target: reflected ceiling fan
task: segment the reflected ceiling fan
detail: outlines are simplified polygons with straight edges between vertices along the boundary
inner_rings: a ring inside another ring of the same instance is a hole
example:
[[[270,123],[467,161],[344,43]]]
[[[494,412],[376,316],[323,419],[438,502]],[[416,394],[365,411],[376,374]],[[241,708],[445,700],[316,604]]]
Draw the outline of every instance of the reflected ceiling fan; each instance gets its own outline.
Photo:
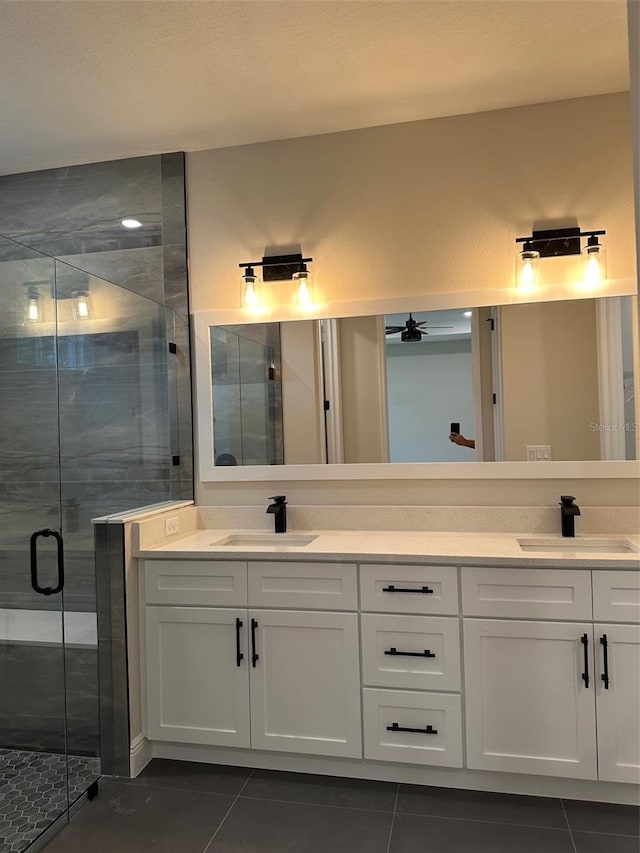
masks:
[[[422,335],[429,335],[428,329],[450,329],[454,326],[437,326],[431,325],[426,321],[415,321],[411,312],[404,326],[385,326],[385,333],[387,336],[402,333],[400,335],[402,342],[418,342],[422,340]]]

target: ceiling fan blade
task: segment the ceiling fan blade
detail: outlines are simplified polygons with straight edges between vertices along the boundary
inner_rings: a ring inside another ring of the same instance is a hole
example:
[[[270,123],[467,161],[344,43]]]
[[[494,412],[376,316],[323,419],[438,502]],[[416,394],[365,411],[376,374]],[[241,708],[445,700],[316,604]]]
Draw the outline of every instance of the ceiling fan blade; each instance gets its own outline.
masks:
[[[403,326],[394,326],[390,327],[385,327],[385,333],[388,334],[395,334],[404,330],[406,328]]]
[[[448,329],[455,328],[452,326],[437,326],[428,324],[427,321],[424,321],[416,325],[423,330],[425,329]]]

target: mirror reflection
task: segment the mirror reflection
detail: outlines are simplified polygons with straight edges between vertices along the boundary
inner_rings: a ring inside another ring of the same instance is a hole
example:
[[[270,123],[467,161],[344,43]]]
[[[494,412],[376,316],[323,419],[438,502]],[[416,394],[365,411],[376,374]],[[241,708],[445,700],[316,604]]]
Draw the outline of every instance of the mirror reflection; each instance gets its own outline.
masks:
[[[210,327],[214,459],[217,466],[343,463],[636,459],[632,296],[360,317]]]

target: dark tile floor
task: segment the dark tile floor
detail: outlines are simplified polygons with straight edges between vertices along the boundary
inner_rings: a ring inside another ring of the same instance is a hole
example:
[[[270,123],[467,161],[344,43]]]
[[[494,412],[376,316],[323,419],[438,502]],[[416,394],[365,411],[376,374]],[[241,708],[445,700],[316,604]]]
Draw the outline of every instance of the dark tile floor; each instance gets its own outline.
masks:
[[[155,759],[137,780],[102,780],[99,797],[84,807],[67,827],[45,848],[47,853],[249,853],[470,853],[640,853],[640,809],[633,807],[435,788],[167,761]]]

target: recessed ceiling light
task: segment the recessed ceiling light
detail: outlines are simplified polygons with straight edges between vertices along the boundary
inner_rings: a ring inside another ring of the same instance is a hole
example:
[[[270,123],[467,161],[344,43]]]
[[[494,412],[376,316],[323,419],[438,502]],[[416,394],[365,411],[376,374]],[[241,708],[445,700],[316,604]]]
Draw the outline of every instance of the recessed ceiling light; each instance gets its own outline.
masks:
[[[142,227],[142,223],[138,220],[133,218],[125,218],[120,221],[123,227],[130,229],[136,229]]]
[[[472,311],[470,310],[468,310],[463,312],[463,316],[466,317],[471,317],[472,315]]]

